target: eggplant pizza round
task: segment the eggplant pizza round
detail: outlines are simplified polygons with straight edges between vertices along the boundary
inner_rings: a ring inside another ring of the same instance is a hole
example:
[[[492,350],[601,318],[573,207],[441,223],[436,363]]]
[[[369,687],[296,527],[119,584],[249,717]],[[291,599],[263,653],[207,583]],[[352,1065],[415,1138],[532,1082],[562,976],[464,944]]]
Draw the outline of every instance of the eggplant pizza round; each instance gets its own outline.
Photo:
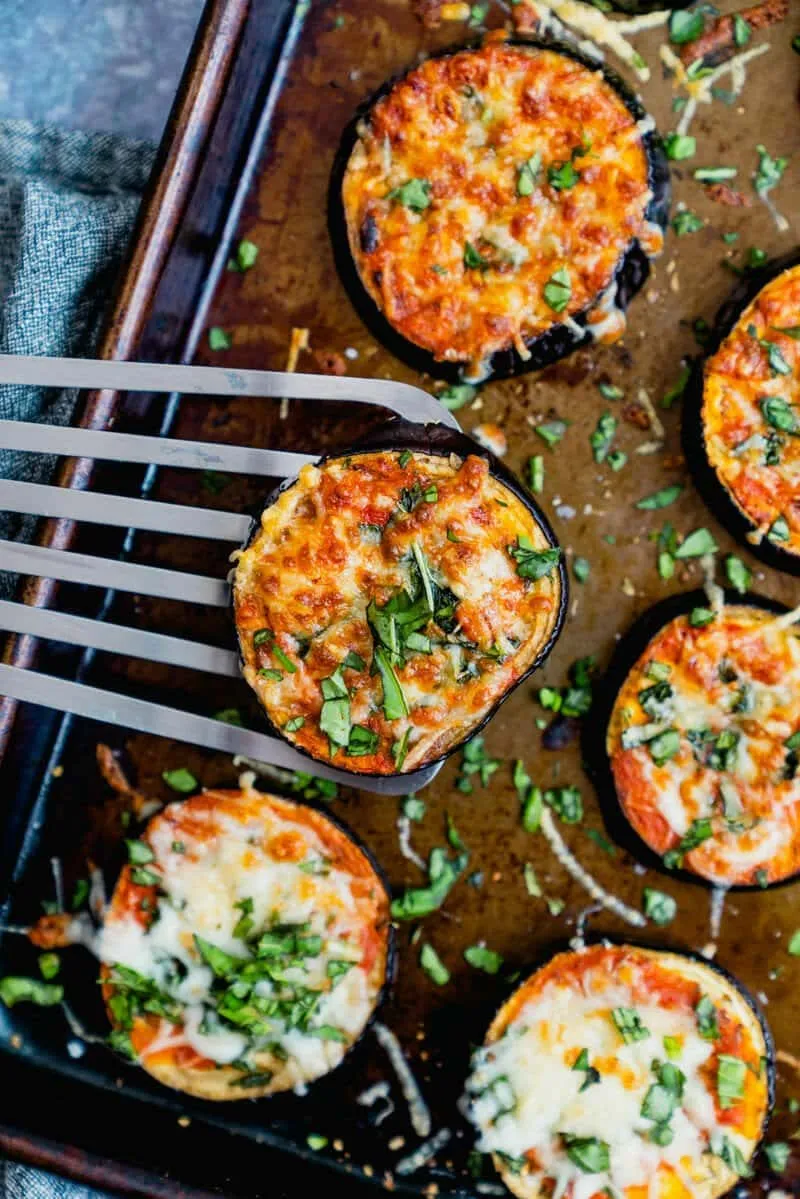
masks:
[[[725,605],[717,612],[701,607],[664,623],[631,668],[616,697],[607,730],[606,748],[621,809],[634,831],[671,868],[683,868],[715,884],[765,886],[788,878],[800,871],[800,639],[786,617],[745,603]]]
[[[424,353],[427,369],[458,365],[471,380],[543,365],[569,352],[589,336],[613,342],[626,327],[622,308],[647,275],[647,257],[661,250],[669,184],[665,161],[651,122],[621,82],[561,44],[490,41],[481,46],[432,57],[386,88],[355,127],[336,202],[341,202],[351,261],[371,303],[405,345]],[[638,266],[627,271],[634,247]]]
[[[749,1162],[761,1138],[770,1107],[774,1067],[770,1037],[754,1005],[727,975],[704,961],[672,952],[605,943],[558,955],[531,976],[500,1009],[474,1059],[467,1090],[469,1116],[479,1131],[478,1149],[491,1155],[508,1188],[522,1199],[556,1195],[581,1199],[607,1193],[631,1199],[691,1196],[695,1199],[716,1199],[749,1172]]]
[[[455,748],[476,729],[551,646],[563,615],[565,585],[561,552],[533,506],[494,475],[486,456],[430,454],[405,449],[358,453],[302,468],[298,479],[263,510],[259,527],[237,562],[233,587],[236,622],[245,675],[278,732],[307,753],[351,772],[381,774],[416,770]]]
[[[339,825],[313,808],[252,790],[206,792],[168,807],[151,819],[140,840],[129,843],[130,863],[123,869],[107,912],[100,943],[104,999],[113,1026],[112,1043],[163,1084],[205,1099],[228,1100],[258,1097],[303,1086],[334,1068],[363,1033],[383,993],[389,965],[391,931],[387,891],[366,854]]]

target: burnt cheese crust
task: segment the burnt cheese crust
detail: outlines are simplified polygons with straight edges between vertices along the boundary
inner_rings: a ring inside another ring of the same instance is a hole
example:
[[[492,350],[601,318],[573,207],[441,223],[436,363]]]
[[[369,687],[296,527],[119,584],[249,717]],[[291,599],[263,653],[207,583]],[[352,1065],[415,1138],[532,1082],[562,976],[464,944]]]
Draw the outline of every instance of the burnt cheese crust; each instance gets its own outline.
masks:
[[[672,618],[653,637],[628,674],[617,695],[608,728],[606,748],[621,809],[634,830],[668,867],[680,867],[720,885],[765,885],[792,877],[800,868],[800,780],[797,776],[800,745],[800,640],[788,617],[745,604],[725,605],[709,623],[692,627],[692,613]],[[702,609],[697,619],[707,620],[708,610]]]
[[[429,59],[397,82],[369,109],[345,169],[341,189],[351,254],[363,285],[391,327],[438,362],[463,363],[473,377],[486,373],[493,355],[512,348],[523,362],[530,357],[529,345],[556,325],[590,309],[587,323],[600,340],[613,340],[624,332],[624,316],[614,305],[614,276],[628,248],[636,241],[650,254],[662,248],[662,231],[647,218],[652,195],[645,135],[652,125],[639,122],[603,74],[564,53],[539,47],[497,42]],[[576,345],[585,334],[575,325]]]
[[[475,1056],[467,1091],[470,1118],[479,1131],[478,1149],[491,1154],[508,1188],[522,1199],[539,1199],[554,1194],[583,1199],[608,1192],[630,1199],[691,1194],[699,1199],[717,1199],[744,1175],[763,1132],[771,1097],[771,1043],[758,1015],[741,990],[722,972],[689,956],[625,945],[601,944],[558,955],[528,979],[502,1007],[491,1026],[484,1046]]]
[[[247,789],[239,791],[210,791],[169,806],[150,821],[141,839],[131,844],[131,864],[123,869],[106,915],[100,943],[104,999],[114,1028],[112,1043],[163,1084],[210,1101],[253,1098],[301,1086],[333,1069],[364,1031],[379,1000],[388,972],[390,927],[388,894],[364,851],[330,818],[303,805]]]
[[[790,554],[800,554],[800,343],[800,266],[796,265],[772,278],[747,305],[714,354],[705,362],[702,380],[702,432],[708,463],[738,509],[752,525],[752,539],[765,539],[776,548]]]
[[[258,530],[238,560],[233,584],[236,622],[246,678],[278,731],[310,754],[350,771],[383,774],[420,768],[464,740],[529,669],[554,633],[562,609],[560,552],[520,498],[493,475],[486,458],[386,450],[333,459],[303,469],[295,482],[264,510]]]

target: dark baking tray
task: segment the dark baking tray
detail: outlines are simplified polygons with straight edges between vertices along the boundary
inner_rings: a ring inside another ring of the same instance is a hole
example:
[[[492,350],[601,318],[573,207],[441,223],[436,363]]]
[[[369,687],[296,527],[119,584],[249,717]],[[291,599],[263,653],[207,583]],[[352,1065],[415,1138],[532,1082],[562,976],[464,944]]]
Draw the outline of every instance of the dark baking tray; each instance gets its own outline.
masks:
[[[203,328],[216,324],[234,333],[228,365],[283,368],[292,327],[309,327],[318,357],[304,355],[302,369],[322,369],[330,356],[354,347],[353,373],[429,383],[397,363],[362,328],[337,279],[326,228],[326,189],[338,138],[361,100],[422,53],[474,35],[462,25],[424,31],[407,0],[345,0],[307,5],[236,1],[209,7],[204,30],[231,71],[197,53],[142,231],[146,263],[134,261],[118,313],[130,326],[123,345],[107,340],[103,352],[124,356],[217,361],[198,340]],[[765,209],[720,212],[701,194],[680,195],[708,220],[704,233],[673,243],[632,313],[624,345],[582,352],[541,374],[484,388],[481,409],[463,409],[463,424],[497,421],[509,439],[508,465],[519,471],[530,453],[546,454],[546,503],[566,549],[592,558],[591,582],[574,589],[568,628],[537,683],[563,684],[570,661],[590,653],[604,666],[616,639],[651,602],[699,583],[698,567],[683,564],[669,585],[657,578],[650,534],[669,518],[683,531],[708,523],[726,552],[734,548],[689,486],[671,511],[631,516],[633,501],[681,476],[677,410],[665,412],[666,454],[635,454],[646,437],[622,416],[643,386],[656,402],[694,344],[685,318],[711,316],[730,287],[730,275],[709,269],[725,252],[719,233],[739,227],[743,242],[778,253],[782,244]],[[424,921],[423,931],[452,969],[453,983],[436,989],[420,971],[408,928],[400,929],[401,972],[384,1020],[397,1032],[431,1106],[434,1130],[449,1127],[454,1137],[435,1162],[407,1178],[388,1177],[398,1191],[476,1194],[476,1183],[464,1169],[471,1139],[456,1109],[470,1049],[510,985],[509,976],[570,935],[588,898],[554,861],[545,843],[521,830],[509,763],[520,756],[542,786],[573,782],[583,786],[586,823],[564,831],[572,848],[604,886],[639,907],[643,885],[662,887],[679,899],[679,918],[650,939],[672,947],[701,948],[709,939],[709,895],[689,882],[635,873],[633,860],[619,848],[612,858],[585,831],[602,832],[600,810],[582,774],[577,740],[555,753],[542,747],[533,687],[520,688],[485,732],[488,751],[504,763],[489,786],[466,796],[454,788],[458,763],[450,762],[424,794],[429,812],[413,837],[420,854],[444,842],[444,814],[451,813],[485,882],[480,889],[461,883],[444,910]],[[384,1053],[368,1038],[343,1068],[298,1100],[293,1097],[214,1107],[181,1100],[92,1046],[80,1060],[69,1058],[61,1014],[20,1008],[11,1013],[23,1047],[3,1056],[0,1148],[108,1187],[149,1195],[288,1194],[311,1185],[350,1194],[360,1181],[378,1182],[416,1142],[395,1085],[396,1113],[377,1131],[354,1098],[374,1080],[393,1078]],[[169,799],[161,770],[186,764],[205,786],[234,781],[230,760],[169,742],[21,708],[0,774],[0,880],[14,895],[9,917],[23,923],[52,892],[47,859],[58,853],[70,883],[84,874],[87,854],[112,876],[119,863],[120,809],[93,764],[98,740],[124,750],[144,791]],[[346,443],[380,418],[293,402],[285,421],[272,401],[186,399],[168,404],[143,397],[90,397],[85,418],[193,438],[322,451]],[[730,897],[718,941],[718,960],[769,1001],[768,1012],[780,1048],[797,1050],[797,965],[784,948],[800,917],[796,888]],[[209,713],[231,705],[258,719],[244,685],[51,647],[41,655],[42,667]],[[786,38],[767,71],[752,74],[733,146],[727,108],[702,113],[703,161],[737,161],[743,176],[762,129],[782,130],[776,153],[800,152],[800,128],[786,129],[781,99],[794,85],[796,62]],[[270,485],[236,477],[214,495],[189,471],[91,473],[88,466],[68,480],[176,501],[235,509],[255,505]],[[355,791],[340,796],[335,809],[363,837],[398,887],[419,880],[398,849],[395,803]],[[163,602],[104,596],[115,619],[222,644],[230,637],[225,615]],[[220,545],[150,535],[126,539],[125,551],[141,561],[212,572],[226,566]],[[595,388],[605,378],[625,388],[617,443],[630,454],[626,470],[611,477],[592,464],[587,438],[608,404]],[[86,1025],[102,1033],[92,961],[78,949],[64,958],[70,989]],[[495,978],[471,970],[461,959],[462,948],[483,938],[506,957],[507,971]],[[257,241],[260,262],[245,275],[224,271],[231,233]],[[545,449],[528,422],[550,414],[572,422],[558,454]],[[546,892],[566,901],[559,917],[524,892],[523,863],[531,861]],[[23,941],[5,937],[0,945],[0,971],[31,968],[32,954]],[[645,97],[661,127],[672,128],[670,86],[656,79]],[[789,604],[796,602],[790,581],[756,567],[756,589]],[[591,918],[592,931],[619,936],[631,931],[607,912]],[[83,610],[98,596],[62,587],[58,605]],[[81,544],[111,554],[121,546],[94,529]],[[203,118],[192,123],[185,106],[188,93],[207,98]],[[314,1157],[305,1146],[308,1131],[329,1136],[330,1148]],[[282,64],[287,80],[277,102],[269,84]],[[657,63],[658,32],[637,44]],[[32,584],[29,598],[49,604],[53,589]],[[784,188],[781,200],[791,216],[798,207]],[[20,662],[29,647],[10,650]]]

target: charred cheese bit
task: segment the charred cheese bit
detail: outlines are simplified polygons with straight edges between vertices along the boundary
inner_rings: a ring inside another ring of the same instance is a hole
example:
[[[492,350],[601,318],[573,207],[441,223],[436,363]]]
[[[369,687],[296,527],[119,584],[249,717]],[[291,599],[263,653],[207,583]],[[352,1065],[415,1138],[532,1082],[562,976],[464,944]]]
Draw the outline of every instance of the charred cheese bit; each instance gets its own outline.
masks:
[[[106,917],[100,941],[104,998],[115,1030],[114,1043],[165,1085],[211,1100],[241,1099],[299,1087],[333,1069],[367,1026],[385,981],[389,923],[388,897],[368,859],[340,828],[310,808],[251,790],[210,792],[170,805],[149,823],[138,853],[146,868],[124,868]]]
[[[654,637],[629,674],[616,699],[608,731],[607,747],[620,804],[633,828],[669,866],[683,867],[720,885],[772,883],[788,877],[800,870],[800,782],[797,752],[800,748],[800,644],[796,631],[770,613],[750,606],[725,606],[707,625],[692,627],[690,617],[681,616],[666,624]]]
[[[352,771],[384,773],[414,769],[439,756],[465,737],[530,667],[556,625],[560,597],[559,550],[553,549],[531,511],[491,474],[486,460],[476,455],[465,459],[406,452],[370,452],[303,468],[298,479],[262,515],[261,528],[238,561],[234,583],[236,618],[246,681],[253,687],[273,723],[305,751]]]
[[[800,343],[800,266],[795,266],[770,281],[748,305],[725,340],[705,364],[702,407],[703,436],[709,461],[716,475],[742,513],[754,525],[754,535],[767,537],[774,545],[792,554],[800,552]]]
[[[514,348],[524,360],[528,342],[599,303],[629,245],[640,238],[656,253],[662,241],[645,219],[652,194],[642,130],[622,99],[599,73],[558,52],[492,43],[477,49],[429,59],[402,79],[371,109],[345,171],[342,194],[351,252],[366,290],[389,321],[406,339],[443,361],[468,363],[474,377],[484,372],[494,353]]]
[[[485,1045],[475,1056],[467,1090],[469,1116],[479,1131],[478,1149],[491,1154],[509,1189],[523,1199],[551,1196],[586,1199],[605,1193],[632,1199],[665,1199],[675,1196],[716,1199],[744,1174],[762,1131],[769,1105],[767,1045],[758,1015],[729,980],[706,964],[675,954],[623,946],[597,945],[581,951],[561,954],[528,979],[501,1009],[490,1028]]]

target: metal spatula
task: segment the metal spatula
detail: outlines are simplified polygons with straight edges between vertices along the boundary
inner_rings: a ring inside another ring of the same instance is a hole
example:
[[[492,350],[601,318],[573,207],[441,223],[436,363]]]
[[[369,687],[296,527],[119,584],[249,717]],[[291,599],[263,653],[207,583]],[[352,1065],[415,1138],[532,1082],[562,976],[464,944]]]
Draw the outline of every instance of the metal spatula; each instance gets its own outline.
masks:
[[[392,381],[220,368],[0,355],[0,382],[48,387],[202,395],[269,397],[374,404],[416,423],[443,423],[458,430],[458,422],[432,395],[410,385]],[[363,778],[313,760],[277,738],[162,705],[0,663],[0,693],[16,699],[153,734],[160,735],[388,795],[405,794],[426,784],[438,771],[440,763],[399,776]],[[5,449],[282,478],[293,476],[313,455],[5,420],[0,422],[0,449]],[[247,515],[0,479],[0,508],[8,511],[228,541],[233,549],[243,542],[251,523]],[[0,629],[229,677],[239,676],[238,655],[232,650],[14,602],[0,601]],[[0,570],[33,575],[223,608],[230,603],[227,580],[49,548],[0,540]]]

